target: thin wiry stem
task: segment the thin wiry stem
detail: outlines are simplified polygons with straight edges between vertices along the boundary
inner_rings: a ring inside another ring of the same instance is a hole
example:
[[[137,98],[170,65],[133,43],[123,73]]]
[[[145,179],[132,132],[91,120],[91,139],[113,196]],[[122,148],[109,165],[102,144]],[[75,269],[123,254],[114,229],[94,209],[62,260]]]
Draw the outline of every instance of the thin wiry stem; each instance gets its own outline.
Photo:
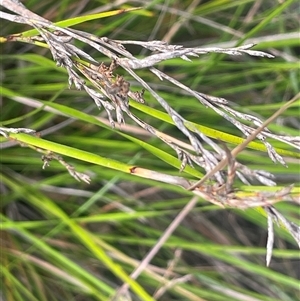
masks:
[[[198,197],[194,196],[189,202],[180,212],[170,225],[168,227],[155,245],[148,253],[144,258],[138,267],[132,272],[130,276],[132,279],[136,279],[148,265],[153,258],[172,234],[177,228],[189,212],[194,208],[198,201]],[[118,296],[124,294],[129,287],[130,286],[126,283],[127,284],[123,284],[114,297],[114,300],[117,300]]]

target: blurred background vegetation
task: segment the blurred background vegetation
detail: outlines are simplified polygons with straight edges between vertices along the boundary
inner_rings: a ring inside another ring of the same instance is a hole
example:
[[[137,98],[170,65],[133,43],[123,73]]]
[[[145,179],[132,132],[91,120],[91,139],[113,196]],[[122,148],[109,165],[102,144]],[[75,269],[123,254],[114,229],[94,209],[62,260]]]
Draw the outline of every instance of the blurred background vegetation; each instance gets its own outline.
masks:
[[[89,184],[78,182],[58,162],[52,161],[49,167],[42,169],[41,153],[1,138],[1,234],[2,300],[14,301],[23,300],[108,300],[123,282],[119,276],[118,267],[129,275],[155,243],[178,213],[191,198],[193,194],[176,187],[144,179],[67,157],[63,158],[77,170],[89,174],[93,181]],[[40,1],[28,0],[25,7],[54,22],[77,16],[124,8],[139,7],[143,9],[81,24],[73,27],[93,34],[121,40],[161,40],[186,46],[209,46],[228,47],[250,42],[258,43],[256,48],[276,55],[274,60],[244,56],[233,57],[217,54],[202,55],[191,62],[176,59],[160,63],[159,68],[197,91],[226,98],[235,109],[266,119],[299,91],[299,1],[253,0],[230,1],[222,0],[91,1],[83,0]],[[299,251],[291,236],[282,229],[276,228],[275,248],[270,268],[265,267],[267,219],[255,210],[221,209],[200,199],[197,205],[158,253],[127,295],[119,296],[119,300],[274,300],[291,301],[300,299],[299,284],[300,270]],[[179,171],[133,142],[118,134],[118,130],[109,129],[89,122],[70,118],[37,106],[44,101],[56,103],[105,119],[106,115],[98,109],[84,91],[69,89],[65,70],[56,66],[48,49],[24,43],[6,43],[1,45],[1,125],[8,127],[25,127],[45,132],[42,138],[123,162],[178,176]],[[186,119],[208,127],[239,136],[239,131],[214,112],[205,108],[196,100],[144,70],[138,70],[138,74],[166,99],[170,105]],[[288,168],[273,163],[265,153],[247,149],[237,157],[249,167],[268,171],[274,174],[279,185],[299,184],[299,161],[294,158],[285,157]],[[268,128],[276,133],[295,136],[299,134],[299,100]],[[168,147],[139,128],[129,119],[122,130],[176,156]],[[180,139],[185,139],[176,127],[132,108],[138,116],[161,131]],[[291,203],[280,203],[275,206],[286,218],[297,223],[299,219],[299,206]],[[1,20],[1,36],[22,32],[31,28]],[[98,61],[109,62],[87,45],[77,43]],[[153,98],[145,94],[147,106],[163,111]],[[137,57],[146,54],[140,47],[128,46],[128,50]],[[273,146],[295,151],[282,143],[270,140]],[[142,89],[133,79],[125,76],[135,90]]]

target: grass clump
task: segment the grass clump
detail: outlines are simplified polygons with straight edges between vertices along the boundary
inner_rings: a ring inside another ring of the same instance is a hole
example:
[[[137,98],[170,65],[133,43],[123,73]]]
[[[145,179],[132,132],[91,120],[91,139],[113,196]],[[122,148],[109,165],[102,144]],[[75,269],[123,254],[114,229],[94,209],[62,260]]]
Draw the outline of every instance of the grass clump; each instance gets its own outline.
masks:
[[[17,1],[4,0],[1,16],[6,25],[1,32],[2,88],[1,133],[3,137],[1,144],[2,210],[1,214],[3,294],[7,300],[226,300],[297,300],[298,296],[299,230],[297,223],[299,216],[299,89],[296,51],[298,47],[296,1],[287,1],[275,6],[268,2],[246,1],[213,1],[137,2],[135,6],[125,1],[117,7],[110,3],[61,2],[58,7],[55,2],[40,3],[33,1],[26,7]]]

